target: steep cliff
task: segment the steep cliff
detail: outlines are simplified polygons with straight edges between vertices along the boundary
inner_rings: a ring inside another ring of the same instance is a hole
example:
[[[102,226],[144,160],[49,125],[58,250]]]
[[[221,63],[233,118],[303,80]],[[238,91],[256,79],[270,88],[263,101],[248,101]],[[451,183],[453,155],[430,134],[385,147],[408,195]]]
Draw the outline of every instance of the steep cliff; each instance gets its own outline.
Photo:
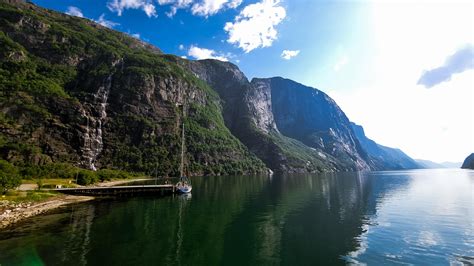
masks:
[[[347,170],[369,170],[371,166],[365,151],[361,148],[359,143],[352,130],[349,120],[344,113],[334,101],[326,94],[314,88],[308,87],[291,80],[277,77],[277,78],[265,79],[271,90],[273,111],[275,118],[276,125],[282,134],[300,141],[309,147],[326,152],[339,160],[340,164]],[[256,83],[262,82],[262,79],[255,79],[251,82]]]
[[[256,83],[250,83],[243,73],[234,65],[228,62],[223,62],[215,60],[206,60],[192,61],[177,59],[179,63],[210,85],[219,95],[222,100],[224,117],[226,125],[236,137],[240,140],[270,168],[274,171],[295,173],[296,172],[315,172],[343,170],[336,159],[316,151],[296,140],[283,136],[277,129],[273,116],[271,97],[271,92],[264,84]]]
[[[104,168],[115,168],[161,175],[176,175],[179,158],[179,126],[184,116],[187,135],[187,159],[190,172],[195,175],[252,173],[265,170],[264,164],[230,133],[224,124],[219,96],[203,82],[175,63],[173,56],[164,55],[156,48],[123,34],[98,25],[88,20],[61,14],[18,1],[13,4],[0,2],[0,115],[0,151],[3,158],[18,165],[43,164],[54,162],[67,162],[91,169]],[[182,105],[186,105],[185,116],[182,110]]]
[[[421,168],[425,168],[424,166],[413,159],[407,155],[399,149],[392,148],[381,145],[370,139],[366,136],[363,127],[354,123],[351,123],[354,132],[362,147],[367,153],[377,169],[386,170],[414,169]]]
[[[461,168],[466,169],[474,169],[474,153],[471,153],[464,161],[461,167]]]
[[[313,88],[306,87],[293,81],[279,78],[263,79],[253,79],[251,83],[236,66],[230,63],[213,60],[190,61],[180,60],[181,64],[205,81],[217,92],[223,101],[225,122],[233,134],[239,138],[243,143],[273,170],[285,172],[306,172],[356,170],[369,170],[370,166],[364,159],[365,154],[354,137],[348,119],[332,99],[323,93]],[[326,142],[320,146],[323,137]],[[317,137],[317,142],[312,140]]]

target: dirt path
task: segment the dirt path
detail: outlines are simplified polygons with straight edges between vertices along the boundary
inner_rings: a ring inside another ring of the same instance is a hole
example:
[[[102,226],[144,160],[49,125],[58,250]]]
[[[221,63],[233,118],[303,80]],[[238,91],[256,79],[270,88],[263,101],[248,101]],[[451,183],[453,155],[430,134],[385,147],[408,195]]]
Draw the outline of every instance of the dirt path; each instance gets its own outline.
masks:
[[[139,179],[127,179],[123,180],[107,181],[99,183],[93,186],[105,187],[107,187],[114,186],[124,184],[132,182],[143,181],[153,180],[154,179],[146,178],[143,178]]]
[[[22,184],[16,189],[19,190],[25,191],[28,190],[34,190],[38,188],[38,185],[36,184],[31,184],[27,183],[29,184]]]

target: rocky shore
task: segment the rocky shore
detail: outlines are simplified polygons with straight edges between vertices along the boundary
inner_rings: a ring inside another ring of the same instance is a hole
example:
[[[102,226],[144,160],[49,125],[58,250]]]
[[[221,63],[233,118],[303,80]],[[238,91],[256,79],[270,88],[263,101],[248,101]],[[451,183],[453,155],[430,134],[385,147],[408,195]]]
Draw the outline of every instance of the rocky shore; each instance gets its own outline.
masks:
[[[57,194],[59,195],[40,202],[14,202],[6,200],[0,200],[0,229],[7,227],[13,224],[30,217],[35,216],[68,204],[89,201],[94,199],[94,197],[88,196],[78,196]],[[141,178],[139,179],[132,179],[108,181],[96,184],[95,186],[113,186],[133,182],[151,180],[147,178]],[[26,191],[36,189],[36,186],[30,187],[31,184],[21,185],[19,190]]]
[[[2,229],[27,218],[38,215],[65,205],[68,204],[82,202],[92,200],[94,199],[94,197],[84,196],[60,195],[59,196],[51,198],[41,202],[25,202],[17,203],[9,201],[4,200],[0,202],[0,229]]]

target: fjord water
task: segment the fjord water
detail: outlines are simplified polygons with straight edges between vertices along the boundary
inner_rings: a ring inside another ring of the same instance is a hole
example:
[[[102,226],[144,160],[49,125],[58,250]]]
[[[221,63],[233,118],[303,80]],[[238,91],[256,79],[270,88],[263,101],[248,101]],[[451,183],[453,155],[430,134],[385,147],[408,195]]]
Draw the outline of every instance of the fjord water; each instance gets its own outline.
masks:
[[[36,217],[0,233],[0,265],[7,265],[152,265],[328,265],[352,263],[365,263],[371,265],[402,263],[428,265],[474,263],[474,212],[473,208],[474,170],[426,170],[286,176],[272,176],[206,177],[193,179],[193,195],[173,196],[161,198],[134,198],[102,201],[71,206],[46,215]]]

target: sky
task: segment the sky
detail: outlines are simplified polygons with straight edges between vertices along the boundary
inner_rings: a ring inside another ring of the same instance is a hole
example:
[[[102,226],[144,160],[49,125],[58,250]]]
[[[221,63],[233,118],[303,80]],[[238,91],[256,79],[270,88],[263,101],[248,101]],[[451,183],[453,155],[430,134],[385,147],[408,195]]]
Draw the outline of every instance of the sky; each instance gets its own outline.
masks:
[[[474,2],[450,0],[377,0],[373,1],[265,0],[32,0],[38,5],[76,16],[87,18],[155,45],[165,52],[192,59],[214,58],[235,63],[249,78],[281,76],[322,90],[335,99],[351,121],[363,126],[368,137],[383,145],[399,148],[412,157],[440,162],[449,161],[460,162],[474,150]]]

